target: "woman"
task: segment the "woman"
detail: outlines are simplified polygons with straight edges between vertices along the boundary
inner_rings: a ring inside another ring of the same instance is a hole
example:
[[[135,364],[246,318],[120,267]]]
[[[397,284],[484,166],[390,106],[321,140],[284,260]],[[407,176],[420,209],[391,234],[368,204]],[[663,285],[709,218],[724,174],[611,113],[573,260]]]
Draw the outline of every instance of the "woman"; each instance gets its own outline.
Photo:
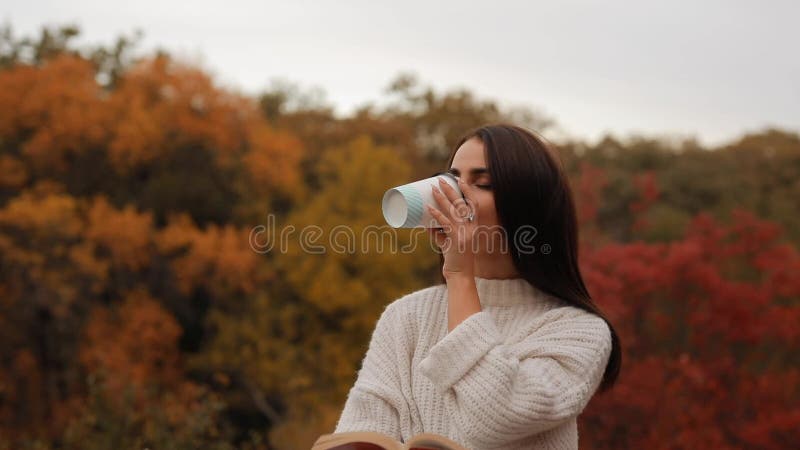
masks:
[[[406,295],[387,305],[378,321],[356,381],[349,394],[335,431],[377,431],[403,441],[420,432],[440,433],[471,449],[578,448],[577,418],[595,392],[607,390],[615,383],[621,363],[620,342],[613,328],[590,298],[578,268],[576,215],[572,195],[565,175],[547,143],[532,133],[514,125],[499,124],[480,127],[466,134],[455,146],[447,164],[449,173],[457,177],[463,198],[444,181],[433,191],[439,208],[429,210],[441,227],[429,233],[442,254],[442,283]]]

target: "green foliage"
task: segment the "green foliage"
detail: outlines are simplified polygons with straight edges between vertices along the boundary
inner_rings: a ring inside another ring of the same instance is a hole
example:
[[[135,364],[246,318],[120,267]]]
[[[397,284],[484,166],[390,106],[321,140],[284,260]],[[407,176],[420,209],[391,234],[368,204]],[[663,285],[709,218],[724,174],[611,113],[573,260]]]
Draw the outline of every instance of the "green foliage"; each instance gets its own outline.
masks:
[[[141,393],[132,385],[127,386],[120,398],[110,401],[101,381],[91,376],[88,380],[88,403],[84,412],[80,417],[71,422],[64,435],[63,448],[79,450],[134,449],[154,448],[159,449],[192,450],[203,448],[214,450],[229,450],[234,448],[220,429],[218,416],[225,405],[214,394],[203,394],[188,415],[178,418],[170,417],[170,410],[164,407],[171,399],[171,392],[162,393],[151,387],[145,387]]]
[[[140,30],[135,30],[131,36],[119,36],[113,45],[107,47],[103,46],[87,47],[79,50],[73,41],[80,36],[80,26],[73,24],[56,27],[42,27],[38,38],[25,37],[17,38],[10,23],[5,23],[0,28],[0,70],[19,64],[33,65],[38,66],[55,57],[62,54],[70,54],[84,57],[93,63],[96,69],[98,83],[106,88],[111,89],[115,87],[122,73],[130,67],[136,59],[132,54],[144,34]]]

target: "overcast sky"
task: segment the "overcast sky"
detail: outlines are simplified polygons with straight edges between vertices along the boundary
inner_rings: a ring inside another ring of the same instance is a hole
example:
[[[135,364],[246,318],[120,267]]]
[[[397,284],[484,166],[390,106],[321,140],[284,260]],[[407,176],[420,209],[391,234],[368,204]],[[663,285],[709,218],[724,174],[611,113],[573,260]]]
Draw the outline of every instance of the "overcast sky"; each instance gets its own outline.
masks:
[[[386,86],[400,71],[415,72],[423,83],[442,90],[465,86],[481,98],[498,100],[502,105],[526,105],[554,118],[567,134],[594,141],[604,133],[694,136],[709,145],[727,142],[746,132],[776,126],[800,132],[800,1],[687,1],[526,1],[512,2],[339,0],[335,1],[191,1],[28,0],[3,3],[1,19],[12,24],[17,36],[35,34],[45,24],[76,23],[83,29],[80,43],[112,43],[116,36],[143,30],[142,52],[160,46],[198,61],[219,83],[255,94],[276,78],[292,80],[305,89],[320,87],[341,115],[364,103],[381,99]]]

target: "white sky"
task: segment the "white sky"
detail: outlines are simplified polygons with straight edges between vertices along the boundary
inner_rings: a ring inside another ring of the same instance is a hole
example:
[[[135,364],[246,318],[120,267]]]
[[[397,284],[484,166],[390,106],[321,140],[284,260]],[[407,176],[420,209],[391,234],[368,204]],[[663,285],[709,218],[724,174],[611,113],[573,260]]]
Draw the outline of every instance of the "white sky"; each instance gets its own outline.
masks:
[[[0,8],[1,20],[12,23],[16,36],[38,34],[41,25],[75,23],[82,28],[81,44],[110,43],[119,35],[139,28],[145,33],[139,49],[144,52],[159,46],[198,61],[219,83],[253,94],[269,86],[271,79],[281,78],[296,82],[304,89],[320,87],[341,115],[364,103],[383,99],[383,90],[400,71],[416,72],[422,83],[442,90],[466,86],[480,98],[496,100],[503,105],[526,105],[555,119],[564,131],[573,136],[594,141],[607,131],[621,137],[631,134],[695,136],[707,145],[719,144],[770,125],[800,132],[800,1],[648,1],[500,1],[488,2],[407,0],[400,2],[357,0],[319,1],[246,1],[240,0],[179,2],[143,0],[125,2],[78,0],[62,1],[30,0],[7,2]]]

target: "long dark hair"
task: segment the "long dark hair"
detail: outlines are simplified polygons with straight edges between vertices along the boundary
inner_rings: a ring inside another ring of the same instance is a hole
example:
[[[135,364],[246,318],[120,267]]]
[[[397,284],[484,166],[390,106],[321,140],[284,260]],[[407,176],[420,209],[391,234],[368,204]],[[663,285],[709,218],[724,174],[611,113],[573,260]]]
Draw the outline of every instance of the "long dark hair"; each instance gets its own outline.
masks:
[[[524,279],[540,290],[565,301],[571,305],[595,314],[604,319],[610,328],[613,348],[598,392],[606,391],[615,384],[621,365],[621,347],[619,338],[612,324],[593,301],[583,281],[578,264],[578,228],[573,195],[565,173],[551,145],[533,132],[515,125],[500,123],[481,126],[464,134],[453,147],[447,162],[446,170],[450,168],[457,150],[469,138],[478,138],[484,145],[497,214],[500,224],[507,236],[514,266]],[[542,252],[540,247],[522,252],[518,237],[531,230],[532,226],[535,230],[535,239],[543,245],[547,244],[549,251]],[[440,252],[440,268],[443,263],[443,256]]]

